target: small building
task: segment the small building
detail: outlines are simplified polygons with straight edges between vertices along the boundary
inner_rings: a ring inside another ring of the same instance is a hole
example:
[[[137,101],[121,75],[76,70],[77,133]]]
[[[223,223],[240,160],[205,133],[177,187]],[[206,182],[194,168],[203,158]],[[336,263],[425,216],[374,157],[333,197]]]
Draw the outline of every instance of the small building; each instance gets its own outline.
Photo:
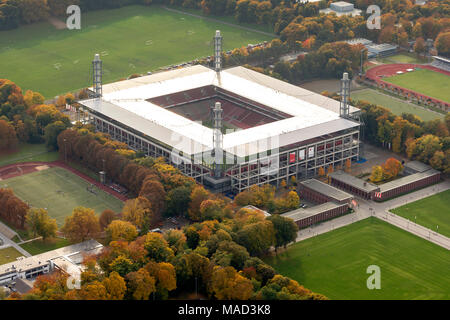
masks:
[[[264,214],[265,217],[270,217],[271,215],[271,214],[264,210],[258,208],[252,205],[248,205],[242,208],[246,209],[250,209],[261,213]]]
[[[95,240],[90,240],[84,242],[61,248],[5,264],[0,265],[0,285],[10,284],[14,282],[17,284],[17,280],[21,279],[32,280],[41,275],[49,273],[57,269],[61,270],[75,277],[79,276],[82,273],[81,266],[84,254],[97,254],[102,250],[103,246]],[[20,282],[21,288],[25,288],[24,283]]]
[[[431,169],[421,172],[414,173],[381,185],[379,192],[376,192],[375,195],[374,200],[379,201],[383,201],[430,185],[439,182],[440,178],[440,172],[431,168]]]
[[[304,209],[300,208],[300,209],[293,210],[283,214],[280,216],[293,219],[297,226],[301,229],[326,220],[340,216],[348,212],[349,209],[347,204],[339,204],[332,202],[327,202],[310,208]]]
[[[379,191],[379,187],[366,181],[362,179],[357,178],[340,170],[332,173],[328,175],[330,179],[330,184],[337,187],[350,193],[358,196],[365,199],[374,199],[375,192]]]
[[[315,203],[321,204],[327,202],[334,202],[338,204],[349,204],[354,197],[348,193],[315,179],[309,179],[299,183],[299,188],[301,195],[301,197],[306,199]]]
[[[368,50],[368,56],[369,58],[374,57],[384,57],[395,54],[397,51],[398,47],[399,46],[386,43],[382,43],[384,44],[374,44],[368,45],[366,46]]]
[[[354,8],[354,4],[342,1],[338,1],[330,4],[330,8],[320,10],[319,12],[324,14],[335,13],[337,16],[348,15],[356,16],[361,14],[362,10]]]

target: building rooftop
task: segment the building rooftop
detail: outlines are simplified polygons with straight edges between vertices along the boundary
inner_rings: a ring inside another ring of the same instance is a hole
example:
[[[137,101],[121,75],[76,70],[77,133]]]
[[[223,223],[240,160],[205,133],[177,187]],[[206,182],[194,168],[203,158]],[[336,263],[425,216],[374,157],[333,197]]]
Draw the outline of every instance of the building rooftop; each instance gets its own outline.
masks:
[[[299,142],[299,138],[306,140],[322,135],[360,126],[355,122],[339,117],[340,102],[243,67],[235,67],[221,71],[220,75],[207,67],[198,65],[164,72],[104,85],[102,97],[79,102],[92,111],[102,114],[182,152],[191,155],[213,150],[213,130],[196,122],[147,101],[152,98],[211,85],[218,87],[287,114],[292,117],[250,128],[223,135],[223,149],[228,153],[241,157],[263,152]],[[360,110],[350,106],[350,114]],[[273,144],[268,147],[268,140]]]
[[[386,192],[404,185],[410,184],[420,180],[440,173],[439,171],[432,169],[431,169],[424,172],[420,172],[403,177],[384,184],[380,185],[380,192]]]
[[[88,254],[98,253],[103,247],[101,244],[94,240],[91,240],[68,246],[26,258],[12,262],[6,264],[0,265],[0,275],[10,272],[14,272],[22,270],[26,270],[41,266],[49,261],[55,260],[61,262],[61,260],[56,260],[59,258],[64,258],[68,265],[73,262],[70,261],[70,256],[80,253],[80,252]]]
[[[281,214],[281,216],[288,218],[290,218],[296,221],[311,217],[321,212],[329,210],[340,207],[342,205],[331,202],[327,202],[316,206],[304,209],[302,208],[287,212],[288,213]]]
[[[344,201],[348,199],[352,199],[354,197],[353,196],[345,192],[327,184],[315,179],[311,179],[300,182],[299,183],[319,193],[323,194],[336,200],[340,202],[340,201]]]
[[[423,172],[431,169],[432,167],[423,163],[419,161],[411,161],[407,163],[404,166],[405,169],[409,169],[409,171],[414,172]]]
[[[357,189],[366,192],[378,191],[379,187],[364,180],[355,177],[349,174],[348,174],[341,170],[329,174],[329,178],[330,177],[338,181],[340,181]]]

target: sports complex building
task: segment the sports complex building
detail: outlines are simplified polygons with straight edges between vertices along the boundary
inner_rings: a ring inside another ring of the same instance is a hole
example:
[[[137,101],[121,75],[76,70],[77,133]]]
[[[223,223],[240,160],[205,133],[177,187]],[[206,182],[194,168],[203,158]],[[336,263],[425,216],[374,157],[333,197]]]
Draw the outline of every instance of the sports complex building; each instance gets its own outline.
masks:
[[[92,89],[93,97],[79,102],[87,116],[86,120],[94,125],[97,130],[109,134],[112,138],[126,143],[133,149],[154,157],[163,157],[186,174],[213,190],[240,192],[254,185],[270,184],[277,185],[283,180],[287,181],[293,177],[302,180],[315,176],[320,167],[343,166],[347,159],[358,160],[360,135],[359,110],[347,104],[348,91],[343,90],[345,98],[340,102],[248,69],[243,67],[235,67],[222,70],[220,54],[220,32],[215,37],[216,52],[214,69],[199,65],[163,72],[105,85],[101,85],[101,62],[97,55],[94,61],[94,85]],[[347,89],[349,80],[344,75],[343,86]]]

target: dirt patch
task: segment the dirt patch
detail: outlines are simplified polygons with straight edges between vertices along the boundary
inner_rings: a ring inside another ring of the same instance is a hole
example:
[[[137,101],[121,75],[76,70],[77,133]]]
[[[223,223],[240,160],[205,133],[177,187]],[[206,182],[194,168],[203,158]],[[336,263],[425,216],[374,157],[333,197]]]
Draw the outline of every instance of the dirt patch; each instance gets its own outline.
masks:
[[[49,17],[51,18],[48,18],[48,22],[52,24],[55,28],[59,30],[64,29],[67,27],[66,23],[62,21],[57,18],[53,17]]]
[[[38,166],[35,168],[37,171],[41,171],[46,170],[50,168],[48,165],[41,165],[43,166]]]

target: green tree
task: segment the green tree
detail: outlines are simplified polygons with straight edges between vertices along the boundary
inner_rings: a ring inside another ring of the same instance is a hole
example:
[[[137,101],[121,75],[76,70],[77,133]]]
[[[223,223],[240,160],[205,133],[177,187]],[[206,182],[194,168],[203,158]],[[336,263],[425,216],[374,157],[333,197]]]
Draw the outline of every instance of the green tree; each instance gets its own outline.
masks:
[[[273,224],[275,231],[275,249],[276,249],[282,246],[286,247],[290,242],[295,242],[297,236],[298,228],[296,224],[292,219],[288,218],[275,214],[267,218]]]

